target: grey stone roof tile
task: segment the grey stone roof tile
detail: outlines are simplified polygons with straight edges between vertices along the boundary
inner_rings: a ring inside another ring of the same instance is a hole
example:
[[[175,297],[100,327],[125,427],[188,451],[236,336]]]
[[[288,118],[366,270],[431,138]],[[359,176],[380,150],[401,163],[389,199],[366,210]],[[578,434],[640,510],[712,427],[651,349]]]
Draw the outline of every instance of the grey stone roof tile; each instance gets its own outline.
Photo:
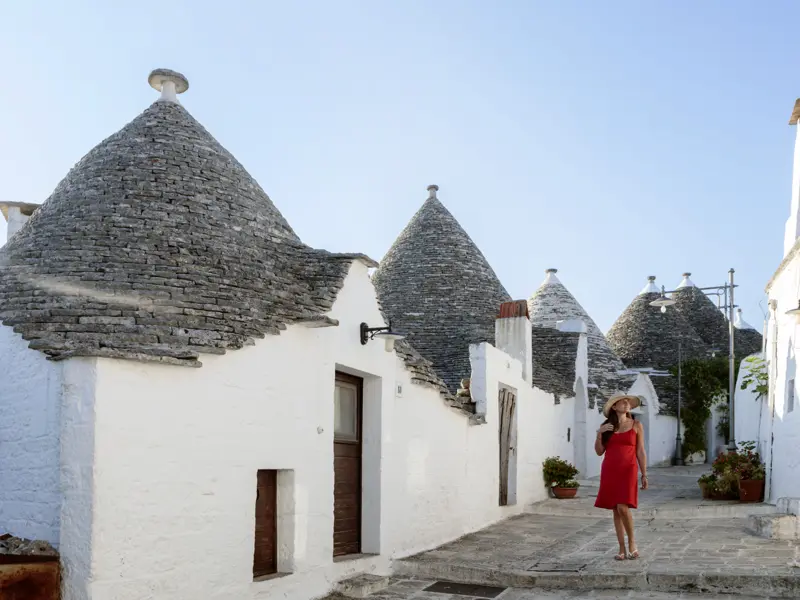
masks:
[[[589,383],[597,385],[600,396],[606,399],[618,391],[623,382],[617,372],[625,369],[624,365],[609,346],[607,340],[591,317],[557,277],[555,269],[548,269],[545,281],[530,298],[528,304],[532,325],[555,328],[558,321],[578,319],[586,323],[589,367]]]
[[[396,330],[407,335],[407,341],[430,362],[451,393],[456,393],[461,379],[470,377],[469,345],[483,342],[494,343],[495,327],[494,322],[501,304],[511,299],[481,252],[452,215],[436,197],[432,186],[431,195],[407,225],[381,262],[373,277],[381,305]]]
[[[53,359],[75,356],[107,356],[196,366],[201,353],[219,353],[240,347],[258,337],[278,333],[287,324],[319,317],[330,309],[356,255],[337,255],[305,246],[252,177],[179,103],[157,101],[129,124],[94,148],[72,169],[24,227],[0,251],[0,319]]]
[[[681,312],[673,309],[662,313],[659,308],[650,306],[650,302],[658,298],[659,294],[652,292],[639,294],[611,327],[606,337],[611,348],[622,360],[628,368],[645,368],[668,369],[677,364],[678,354],[678,341],[682,341],[682,351],[685,358],[703,358],[709,356],[709,349]]]
[[[556,404],[562,399],[575,396],[574,387],[576,376],[576,363],[578,347],[581,334],[576,332],[563,332],[553,328],[532,326],[532,385],[554,395]]]

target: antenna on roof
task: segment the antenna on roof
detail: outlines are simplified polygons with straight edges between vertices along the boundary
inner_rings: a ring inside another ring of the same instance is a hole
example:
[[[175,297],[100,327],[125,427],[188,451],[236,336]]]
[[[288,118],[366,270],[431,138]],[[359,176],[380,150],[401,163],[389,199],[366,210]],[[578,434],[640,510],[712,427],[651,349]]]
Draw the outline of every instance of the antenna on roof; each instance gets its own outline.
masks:
[[[183,74],[167,69],[155,69],[150,74],[148,78],[148,83],[155,89],[161,92],[161,96],[159,100],[163,101],[178,102],[177,95],[185,92],[189,87],[189,83],[187,79]]]

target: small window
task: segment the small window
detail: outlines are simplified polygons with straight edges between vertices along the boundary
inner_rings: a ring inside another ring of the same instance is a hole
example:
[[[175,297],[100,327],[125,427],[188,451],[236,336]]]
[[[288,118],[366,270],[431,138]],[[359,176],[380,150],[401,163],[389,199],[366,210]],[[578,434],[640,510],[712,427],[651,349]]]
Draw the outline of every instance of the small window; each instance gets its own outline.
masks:
[[[567,441],[570,442],[571,436],[571,428],[568,428],[567,431]]]
[[[346,383],[337,381],[335,388],[334,427],[334,436],[337,441],[358,441],[359,437],[358,424],[358,390],[356,386]]]
[[[795,380],[791,379],[788,383],[787,398],[787,413],[794,411],[795,397]]]

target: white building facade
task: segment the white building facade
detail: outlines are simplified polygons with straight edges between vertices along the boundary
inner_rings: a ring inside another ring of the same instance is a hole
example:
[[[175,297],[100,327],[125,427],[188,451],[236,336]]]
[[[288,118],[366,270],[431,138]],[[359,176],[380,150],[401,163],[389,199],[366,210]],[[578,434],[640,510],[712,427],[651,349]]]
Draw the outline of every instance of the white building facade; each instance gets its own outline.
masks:
[[[343,579],[358,573],[389,574],[392,560],[436,546],[518,512],[548,496],[540,474],[543,459],[555,455],[586,464],[590,475],[600,471],[591,443],[601,418],[588,404],[587,335],[580,323],[561,324],[569,369],[542,374],[534,359],[530,319],[518,302],[496,307],[495,338],[465,347],[469,393],[453,394],[427,361],[404,340],[394,346],[362,335],[363,327],[388,327],[369,271],[377,264],[362,255],[336,255],[303,246],[272,203],[243,169],[176,101],[189,84],[177,73],[159,69],[149,80],[163,95],[149,110],[88,154],[0,251],[6,266],[0,275],[0,354],[7,368],[0,387],[0,532],[52,541],[62,555],[64,600],[160,598],[165,599],[321,598]],[[558,380],[559,395],[536,387],[537,376]]]

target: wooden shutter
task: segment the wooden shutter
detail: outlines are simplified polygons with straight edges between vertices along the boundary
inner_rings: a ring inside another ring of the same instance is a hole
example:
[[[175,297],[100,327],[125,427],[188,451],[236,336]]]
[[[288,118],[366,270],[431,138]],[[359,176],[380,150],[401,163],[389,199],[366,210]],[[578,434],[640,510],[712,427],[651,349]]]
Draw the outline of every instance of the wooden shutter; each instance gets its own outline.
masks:
[[[255,542],[253,572],[254,578],[277,573],[277,470],[258,470],[257,475],[257,493],[255,511]]]

